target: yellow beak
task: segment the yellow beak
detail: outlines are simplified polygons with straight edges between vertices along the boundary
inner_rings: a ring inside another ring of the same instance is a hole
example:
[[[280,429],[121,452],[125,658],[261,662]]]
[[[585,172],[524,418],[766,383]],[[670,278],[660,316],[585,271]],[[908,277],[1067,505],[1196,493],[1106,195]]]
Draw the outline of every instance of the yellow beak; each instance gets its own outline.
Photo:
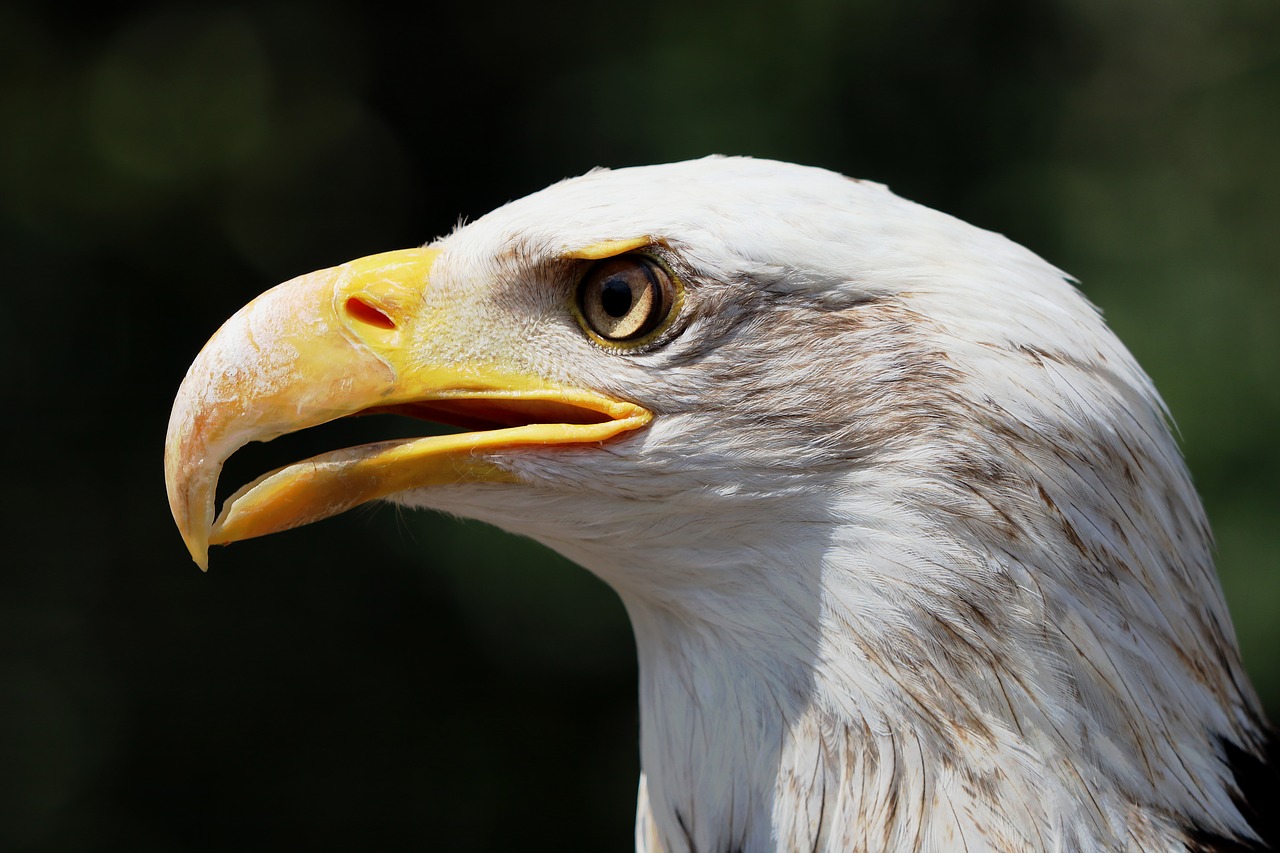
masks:
[[[477,357],[475,340],[462,341],[442,308],[428,309],[431,270],[439,251],[417,248],[377,255],[294,279],[263,294],[234,315],[205,346],[182,381],[171,415],[166,441],[165,474],[172,514],[194,560],[204,570],[209,544],[223,544],[296,527],[407,489],[463,482],[512,482],[515,478],[486,459],[481,450],[519,446],[595,443],[643,426],[653,417],[644,408],[590,391],[566,387],[503,365],[516,362],[492,351]],[[233,493],[215,519],[215,492],[223,464],[238,448],[356,413],[394,412],[488,428],[477,432],[381,442],[327,453],[271,472]]]

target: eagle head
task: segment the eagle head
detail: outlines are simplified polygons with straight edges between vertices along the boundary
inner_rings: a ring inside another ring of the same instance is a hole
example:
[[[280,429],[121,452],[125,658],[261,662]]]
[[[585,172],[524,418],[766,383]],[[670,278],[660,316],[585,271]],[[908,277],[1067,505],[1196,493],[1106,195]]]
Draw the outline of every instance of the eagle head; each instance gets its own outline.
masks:
[[[644,850],[877,849],[1187,849],[1201,833],[1251,841],[1226,751],[1262,749],[1261,711],[1243,672],[1212,562],[1209,529],[1152,383],[1065,274],[1010,240],[897,197],[880,185],[796,165],[741,158],[590,172],[509,204],[425,246],[366,258],[278,285],[235,314],[200,353],[183,382],[170,420],[165,461],[171,508],[194,559],[204,567],[209,547],[312,522],[376,498],[477,518],[541,541],[599,575],[617,591],[631,616],[639,650],[642,766],[636,845]],[[450,423],[464,431],[344,448],[284,467],[243,486],[214,511],[221,464],[245,443],[372,411]]]

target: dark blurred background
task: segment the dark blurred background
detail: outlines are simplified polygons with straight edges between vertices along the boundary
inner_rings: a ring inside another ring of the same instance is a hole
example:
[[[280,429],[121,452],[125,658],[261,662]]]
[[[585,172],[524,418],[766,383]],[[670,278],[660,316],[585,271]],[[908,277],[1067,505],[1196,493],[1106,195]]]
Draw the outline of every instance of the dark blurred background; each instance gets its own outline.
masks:
[[[365,254],[419,244],[505,201],[586,169],[731,153],[791,159],[889,183],[899,193],[1011,236],[1075,275],[1163,389],[1219,538],[1220,569],[1247,664],[1274,717],[1280,714],[1280,450],[1280,227],[1280,6],[1270,0],[803,2],[652,2],[604,8],[590,2],[415,5],[394,13],[357,3],[6,4],[0,8],[0,222],[5,297],[0,306],[4,457],[0,598],[0,850],[630,849],[637,761],[633,644],[621,605],[597,579],[536,546],[478,525],[380,507],[214,553],[211,573],[197,572],[171,523],[160,472],[168,406],[188,363],[221,321],[269,284]]]

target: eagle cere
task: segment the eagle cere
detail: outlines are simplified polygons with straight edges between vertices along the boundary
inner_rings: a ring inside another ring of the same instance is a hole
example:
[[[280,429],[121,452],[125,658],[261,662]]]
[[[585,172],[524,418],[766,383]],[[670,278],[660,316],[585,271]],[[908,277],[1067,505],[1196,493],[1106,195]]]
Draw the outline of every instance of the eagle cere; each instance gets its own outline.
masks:
[[[183,381],[169,423],[165,462],[171,509],[194,559],[205,567],[208,547],[308,523],[376,498],[476,518],[541,541],[597,574],[615,589],[630,614],[640,659],[641,751],[637,850],[1191,850],[1216,839],[1257,842],[1229,757],[1263,755],[1267,728],[1242,666],[1212,560],[1209,528],[1151,382],[1066,275],[1010,240],[894,196],[883,186],[789,163],[718,157],[668,165],[590,172],[507,205],[425,247],[378,255],[286,282],[243,308],[208,342]],[[214,510],[221,464],[246,443],[375,410],[463,425],[469,432],[341,449],[265,474]]]

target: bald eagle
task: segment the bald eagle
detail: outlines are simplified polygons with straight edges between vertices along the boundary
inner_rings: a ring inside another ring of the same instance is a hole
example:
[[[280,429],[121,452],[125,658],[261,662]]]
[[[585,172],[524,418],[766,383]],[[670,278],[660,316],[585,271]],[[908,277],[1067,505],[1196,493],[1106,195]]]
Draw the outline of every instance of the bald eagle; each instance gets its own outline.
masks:
[[[181,384],[169,423],[165,461],[170,507],[193,558],[205,568],[208,548],[309,523],[377,498],[472,517],[539,540],[597,574],[621,596],[635,631],[640,667],[641,759],[635,846],[641,851],[880,850],[1184,850],[1263,843],[1232,760],[1263,757],[1269,732],[1242,666],[1212,561],[1210,531],[1151,381],[1065,274],[1010,240],[897,197],[881,185],[781,162],[719,157],[666,165],[590,172],[509,204],[425,247],[381,254],[297,278],[266,292],[231,318],[200,353]],[[392,412],[464,427],[467,432],[341,448],[274,471],[237,490],[215,514],[215,490],[223,462],[242,445],[365,412]]]

